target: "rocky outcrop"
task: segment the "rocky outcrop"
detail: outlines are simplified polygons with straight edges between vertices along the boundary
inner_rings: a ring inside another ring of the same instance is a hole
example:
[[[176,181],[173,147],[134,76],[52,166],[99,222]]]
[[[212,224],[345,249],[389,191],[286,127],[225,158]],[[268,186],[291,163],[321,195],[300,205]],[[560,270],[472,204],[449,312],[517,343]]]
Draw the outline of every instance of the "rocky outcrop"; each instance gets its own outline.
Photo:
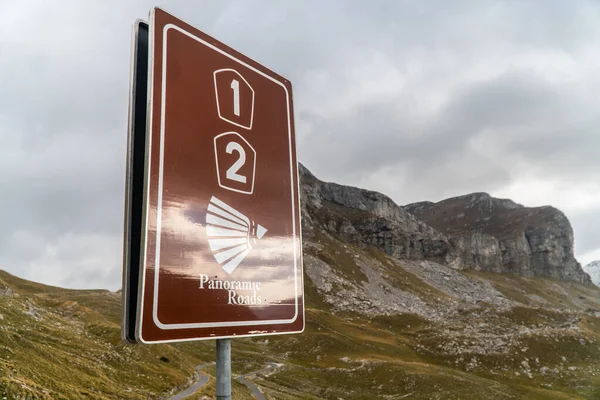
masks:
[[[0,297],[13,297],[15,294],[12,288],[8,285],[2,280],[0,278]]]
[[[403,207],[397,205],[388,197],[380,193],[321,181],[300,164],[303,217],[303,228],[306,235],[311,235],[315,226],[359,246],[374,246],[395,258],[433,261],[458,269],[476,269],[500,273],[510,272],[526,276],[543,276],[589,284],[590,278],[575,259],[573,253],[573,233],[569,221],[563,213],[552,207],[527,208],[510,200],[494,198],[485,193],[476,193],[445,200],[437,203],[427,202],[414,203]]]
[[[590,279],[575,258],[573,251],[573,230],[566,216],[558,209],[548,206],[532,208],[525,207],[510,200],[494,198],[485,193],[476,193],[444,200],[436,203],[419,203],[407,205],[405,209],[411,212],[421,220],[446,235],[454,245],[463,267],[498,272],[512,272],[526,276],[542,276],[583,283],[590,283]]]
[[[584,271],[586,271],[591,277],[592,282],[597,285],[600,286],[600,260],[596,261],[594,261],[588,264],[584,267]]]
[[[321,181],[300,164],[301,192],[304,233],[310,236],[314,227],[333,233],[347,241],[359,246],[371,245],[396,258],[421,260],[428,259],[448,265],[453,265],[458,261],[452,245],[445,236],[393,202],[389,197],[376,192]]]
[[[484,265],[491,266],[487,269],[493,272],[503,272],[502,263],[502,248],[498,240],[494,237],[484,233],[476,232],[471,234],[453,237],[450,238],[450,241],[459,255],[461,268],[466,268],[479,269],[479,266]],[[493,266],[499,266],[496,268]]]

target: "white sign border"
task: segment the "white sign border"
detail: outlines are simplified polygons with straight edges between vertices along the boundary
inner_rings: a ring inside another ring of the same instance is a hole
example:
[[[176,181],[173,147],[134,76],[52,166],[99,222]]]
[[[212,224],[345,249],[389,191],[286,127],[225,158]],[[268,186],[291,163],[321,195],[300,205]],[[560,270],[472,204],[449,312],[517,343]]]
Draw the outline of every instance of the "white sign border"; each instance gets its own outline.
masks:
[[[209,328],[241,326],[254,326],[284,324],[290,324],[296,321],[299,313],[298,294],[298,242],[302,240],[296,236],[296,218],[292,148],[290,99],[288,90],[282,83],[252,66],[207,42],[171,22],[163,27],[163,42],[161,116],[161,134],[159,164],[158,204],[157,213],[157,231],[154,286],[153,311],[153,319],[156,326],[163,330]],[[161,264],[156,261],[160,259],[160,229],[162,205],[162,171],[164,163],[164,119],[166,92],[166,68],[167,34],[170,29],[174,29],[257,73],[282,87],[286,94],[286,102],[288,126],[292,208],[292,222],[294,246],[294,269],[295,313],[293,318],[280,320],[243,321],[198,323],[164,324],[159,321],[157,316],[158,296],[158,272]],[[292,332],[273,332],[264,331],[242,335],[226,335],[222,336],[212,335],[208,337],[190,338],[150,341],[144,340],[142,331],[143,321],[143,314],[147,260],[147,249],[148,243],[147,230],[150,205],[149,200],[152,134],[152,107],[148,107],[149,115],[147,173],[147,197],[145,214],[143,266],[141,288],[139,292],[140,308],[138,330],[137,336],[142,343],[161,343],[208,339],[214,339],[224,337],[238,337],[261,336],[276,334],[299,333],[304,330],[304,322],[301,330]],[[151,13],[150,55],[149,60],[153,58],[154,46],[154,9]],[[153,63],[149,61],[149,80],[153,83],[154,73]],[[147,103],[151,104],[153,99],[152,86],[150,84]]]

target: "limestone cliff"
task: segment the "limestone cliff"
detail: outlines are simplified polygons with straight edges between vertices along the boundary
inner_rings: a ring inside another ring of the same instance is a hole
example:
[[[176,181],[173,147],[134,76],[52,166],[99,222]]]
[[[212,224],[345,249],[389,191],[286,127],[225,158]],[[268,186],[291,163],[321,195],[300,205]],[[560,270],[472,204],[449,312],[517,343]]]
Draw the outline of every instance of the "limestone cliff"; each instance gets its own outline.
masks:
[[[475,193],[443,200],[437,203],[416,203],[403,207],[424,222],[446,235],[458,253],[462,267],[498,272],[512,272],[525,276],[543,276],[584,283],[591,283],[590,279],[575,258],[573,251],[573,231],[568,219],[560,210],[549,206],[530,208],[517,204],[510,200],[494,198],[485,193]]]
[[[590,284],[590,279],[573,256],[573,232],[566,215],[552,207],[528,208],[506,199],[496,199],[482,192],[450,199],[437,203],[426,202],[416,203],[403,207],[397,205],[387,196],[376,192],[320,181],[301,164],[300,170],[303,214],[303,226],[306,234],[311,235],[313,226],[321,228],[359,246],[374,246],[396,258],[434,261],[458,269],[477,269],[500,273],[510,272],[526,276],[543,276]]]
[[[311,235],[313,226],[331,233],[333,233],[358,246],[374,246],[394,257],[404,259],[427,259],[454,266],[457,260],[456,254],[451,244],[444,235],[422,222],[412,214],[397,205],[388,197],[376,192],[320,181],[301,164],[300,168],[304,234]]]

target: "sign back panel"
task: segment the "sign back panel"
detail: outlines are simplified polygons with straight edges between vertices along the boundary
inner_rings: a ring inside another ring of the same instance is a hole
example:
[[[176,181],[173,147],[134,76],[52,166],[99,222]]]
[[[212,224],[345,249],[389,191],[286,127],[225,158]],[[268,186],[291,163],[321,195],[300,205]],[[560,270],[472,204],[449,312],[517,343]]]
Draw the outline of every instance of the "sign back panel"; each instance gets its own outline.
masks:
[[[136,343],[135,334],[136,314],[138,310],[138,293],[140,277],[140,267],[141,233],[144,198],[144,175],[146,132],[146,119],[148,72],[148,23],[138,20],[133,25],[132,35],[129,112],[126,169],[126,176],[123,248],[122,321],[121,331],[123,340],[132,343]]]
[[[136,340],[147,343],[302,332],[304,326],[301,230],[291,82],[161,9],[155,8],[150,17],[149,123],[146,146],[145,219],[142,235],[140,298],[141,306],[136,326]]]

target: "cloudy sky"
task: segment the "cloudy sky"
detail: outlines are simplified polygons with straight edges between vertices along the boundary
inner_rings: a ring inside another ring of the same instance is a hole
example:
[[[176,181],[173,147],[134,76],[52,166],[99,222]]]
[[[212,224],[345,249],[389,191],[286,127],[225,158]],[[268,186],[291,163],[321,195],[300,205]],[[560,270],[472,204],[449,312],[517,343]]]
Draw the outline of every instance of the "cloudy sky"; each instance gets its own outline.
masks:
[[[321,179],[382,191],[401,204],[423,200],[435,200],[480,190],[530,206],[552,204],[565,212],[574,226],[576,255],[582,264],[600,258],[600,103],[597,98],[600,91],[600,3],[593,1],[508,0],[346,1],[226,1],[0,0],[0,268],[30,279],[68,287],[120,288],[121,272],[123,201],[131,25],[136,18],[147,19],[149,8],[158,5],[287,77],[294,85],[299,159]]]

